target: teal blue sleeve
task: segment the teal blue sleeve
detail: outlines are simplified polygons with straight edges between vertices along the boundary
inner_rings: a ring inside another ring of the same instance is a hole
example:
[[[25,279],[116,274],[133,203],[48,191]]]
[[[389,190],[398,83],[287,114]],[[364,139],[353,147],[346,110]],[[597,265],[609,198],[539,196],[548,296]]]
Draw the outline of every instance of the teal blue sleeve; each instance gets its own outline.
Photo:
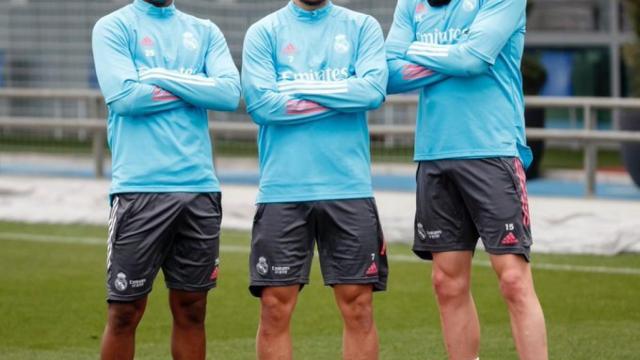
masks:
[[[468,33],[459,43],[451,45],[442,45],[419,42],[413,42],[407,52],[407,57],[412,61],[436,71],[453,76],[475,76],[487,72],[514,33],[523,27],[523,20],[525,16],[526,0],[493,0],[485,2],[471,26]]]
[[[388,35],[386,43],[386,54],[389,71],[389,78],[387,90],[390,94],[407,92],[434,84],[448,78],[448,76],[435,72],[428,68],[411,61],[405,55],[410,45],[415,41],[416,37],[412,19],[414,9],[412,1],[406,0],[399,0],[396,7],[394,15],[394,20]]]
[[[248,31],[245,38],[243,53],[242,87],[248,112],[256,123],[262,125],[290,125],[323,119],[339,112],[331,110],[312,101],[302,99],[279,91],[277,83],[277,73],[271,40],[266,32],[258,26],[253,25]]]
[[[163,89],[153,85],[141,83],[129,49],[127,32],[125,26],[112,19],[102,19],[95,25],[92,36],[92,47],[97,77],[106,103],[111,111],[121,116],[140,116],[188,106],[184,101]]]
[[[315,102],[325,107],[342,112],[361,112],[379,108],[382,104],[386,95],[386,89],[388,78],[388,72],[384,50],[384,37],[380,26],[374,18],[367,17],[360,31],[355,64],[355,75],[345,80],[332,82],[322,81],[289,81],[279,85],[284,86],[290,85],[289,89],[304,99]]]
[[[185,74],[160,68],[147,69],[140,72],[140,78],[143,82],[158,86],[178,96],[185,101],[194,106],[216,111],[236,111],[240,98],[240,81],[239,74],[230,53],[225,39],[221,32],[215,25],[211,24],[211,36],[205,45],[209,48],[205,54],[205,74]]]

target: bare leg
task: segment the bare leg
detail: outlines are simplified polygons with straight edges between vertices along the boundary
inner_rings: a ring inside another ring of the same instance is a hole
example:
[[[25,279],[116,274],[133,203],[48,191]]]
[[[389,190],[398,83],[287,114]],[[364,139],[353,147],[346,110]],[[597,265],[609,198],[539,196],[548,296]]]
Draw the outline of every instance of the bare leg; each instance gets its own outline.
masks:
[[[545,321],[543,312],[535,291],[530,266],[521,255],[491,255],[491,261],[494,269],[499,279],[502,295],[508,306],[511,322],[512,332],[520,360],[544,360],[548,359]]]
[[[457,252],[446,252],[434,253],[432,276],[433,286],[438,302],[445,344],[450,360],[472,360],[478,358],[480,337],[480,327],[477,313],[470,289],[470,283],[472,251],[459,251]]]
[[[377,360],[379,353],[379,347],[377,331],[374,321],[373,314],[373,291],[371,285],[335,285],[334,290],[335,298],[342,315],[344,323],[343,336],[343,358],[346,360]]]
[[[174,290],[170,290],[169,299],[171,310],[173,317],[172,342],[172,353],[173,359],[180,360],[190,360],[205,359],[206,351],[206,344],[205,325],[207,298],[207,292],[189,292]]]
[[[290,330],[290,321],[295,307],[300,286],[296,285],[283,287],[269,287],[263,289],[261,299],[261,311],[260,322],[257,335],[257,358],[260,360],[292,360],[292,346]]]
[[[108,319],[103,336],[101,350],[101,360],[130,360],[134,358],[135,348],[135,335],[136,329],[143,315],[146,307],[147,297],[131,302],[113,302],[108,304]]]

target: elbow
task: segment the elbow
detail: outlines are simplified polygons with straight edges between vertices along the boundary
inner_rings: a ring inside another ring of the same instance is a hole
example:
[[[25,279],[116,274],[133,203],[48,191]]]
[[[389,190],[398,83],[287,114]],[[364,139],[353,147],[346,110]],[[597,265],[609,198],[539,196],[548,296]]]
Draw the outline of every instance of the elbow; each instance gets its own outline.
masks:
[[[227,98],[219,104],[214,105],[216,106],[211,106],[211,110],[226,112],[233,112],[237,110],[239,106],[239,102],[240,98],[239,96],[230,96]]]
[[[397,94],[403,92],[401,88],[391,81],[390,80],[386,90],[387,92],[387,94]]]
[[[368,109],[373,110],[377,109],[382,106],[383,103],[385,99],[385,96],[381,93],[377,91],[374,91],[372,96],[370,98],[368,104]]]
[[[233,112],[237,110],[239,106],[241,98],[241,92],[240,88],[236,88],[238,89],[234,89],[234,90],[230,97],[229,101],[229,105],[226,111]]]
[[[132,107],[132,103],[125,98],[123,98],[112,102],[109,106],[110,111],[117,115],[122,116],[136,116],[137,114],[133,105]]]
[[[467,76],[477,76],[482,75],[488,72],[490,67],[489,63],[483,60],[479,59],[475,59],[469,63],[465,68],[465,72]]]
[[[252,111],[248,112],[251,118],[254,123],[261,126],[266,125],[268,123],[266,114],[263,113],[259,110],[254,110],[256,111]]]
[[[229,112],[233,112],[237,110],[239,106],[241,97],[241,91],[239,86],[233,87],[224,93],[224,99],[215,110],[220,111]]]

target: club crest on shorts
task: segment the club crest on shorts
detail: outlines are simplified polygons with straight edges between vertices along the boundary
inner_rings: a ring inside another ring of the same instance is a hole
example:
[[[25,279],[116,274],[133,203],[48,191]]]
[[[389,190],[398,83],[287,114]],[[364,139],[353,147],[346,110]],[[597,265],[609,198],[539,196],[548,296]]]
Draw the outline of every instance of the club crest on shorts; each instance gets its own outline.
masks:
[[[258,263],[256,265],[256,269],[258,273],[262,275],[266,275],[268,273],[269,269],[267,261],[265,257],[261,257],[258,259]]]
[[[334,42],[334,49],[337,53],[342,54],[343,54],[347,53],[350,49],[350,45],[348,40],[345,34],[338,34],[340,35],[336,35]]]
[[[124,291],[128,288],[128,284],[125,273],[121,272],[116,275],[116,278],[114,284],[115,288],[119,291]]]
[[[420,222],[418,222],[416,228],[417,232],[421,239],[423,239],[423,240],[427,238],[427,234],[423,226]]]

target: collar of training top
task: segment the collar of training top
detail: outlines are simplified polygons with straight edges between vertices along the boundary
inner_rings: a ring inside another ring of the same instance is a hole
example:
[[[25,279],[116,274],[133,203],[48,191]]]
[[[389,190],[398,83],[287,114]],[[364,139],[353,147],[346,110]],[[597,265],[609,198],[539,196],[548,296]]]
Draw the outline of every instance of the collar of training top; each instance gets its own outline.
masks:
[[[314,21],[312,20],[317,20],[322,19],[330,13],[333,8],[333,3],[329,0],[324,7],[314,10],[310,11],[303,9],[298,6],[292,1],[289,1],[288,7],[294,16],[300,19],[309,20]]]
[[[175,1],[170,5],[166,7],[158,7],[143,0],[134,0],[134,4],[135,8],[149,15],[160,17],[168,17],[174,15],[176,10]]]

